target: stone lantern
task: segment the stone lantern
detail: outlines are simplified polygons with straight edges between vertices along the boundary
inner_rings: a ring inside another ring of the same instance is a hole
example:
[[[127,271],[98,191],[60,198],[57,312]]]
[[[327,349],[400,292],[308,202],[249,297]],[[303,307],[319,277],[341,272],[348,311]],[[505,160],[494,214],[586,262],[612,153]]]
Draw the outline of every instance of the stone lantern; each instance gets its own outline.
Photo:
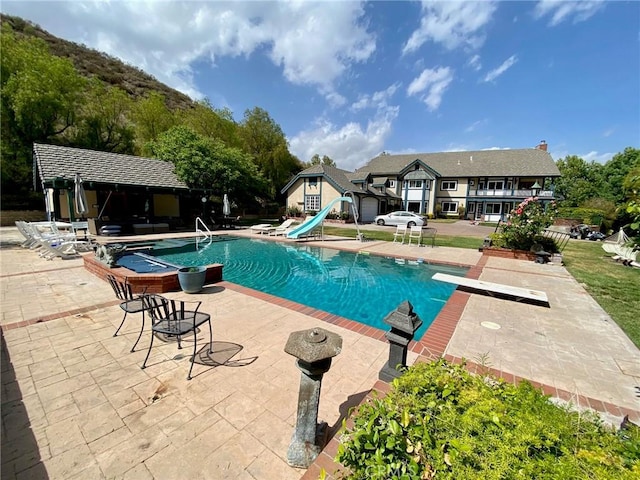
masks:
[[[320,328],[315,328],[291,333],[284,349],[285,352],[297,358],[297,366],[302,371],[299,393],[296,427],[287,454],[287,462],[293,467],[307,468],[315,459],[321,451],[322,446],[317,444],[318,428],[317,420],[322,377],[329,370],[333,357],[338,355],[341,351],[343,338],[336,334]]]
[[[401,375],[397,368],[399,366],[406,367],[406,361],[408,348],[408,344],[413,340],[415,333],[422,324],[422,320],[413,311],[413,307],[409,301],[404,301],[382,321],[391,326],[391,330],[385,334],[390,344],[389,356],[389,360],[379,372],[379,378],[384,381],[389,382]]]

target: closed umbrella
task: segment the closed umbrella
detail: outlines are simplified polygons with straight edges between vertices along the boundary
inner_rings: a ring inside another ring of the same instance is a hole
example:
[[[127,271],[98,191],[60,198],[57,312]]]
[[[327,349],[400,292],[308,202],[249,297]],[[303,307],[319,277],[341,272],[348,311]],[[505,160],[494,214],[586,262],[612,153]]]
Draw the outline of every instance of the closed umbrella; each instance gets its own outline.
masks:
[[[75,174],[75,207],[76,213],[80,216],[85,216],[88,212],[88,204],[83,184],[83,181],[80,174]]]
[[[225,216],[229,216],[231,213],[231,208],[227,193],[223,195],[223,215]]]

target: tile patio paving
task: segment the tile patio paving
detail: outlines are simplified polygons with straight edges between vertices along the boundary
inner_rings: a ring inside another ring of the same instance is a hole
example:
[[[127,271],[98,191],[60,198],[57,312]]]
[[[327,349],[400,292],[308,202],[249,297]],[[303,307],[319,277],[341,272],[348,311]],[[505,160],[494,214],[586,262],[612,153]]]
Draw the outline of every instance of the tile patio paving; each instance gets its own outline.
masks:
[[[388,355],[387,343],[323,321],[226,282],[209,286],[197,296],[175,292],[166,296],[203,300],[202,310],[213,315],[215,359],[223,364],[215,367],[194,366],[194,380],[186,381],[190,342],[181,353],[174,343],[156,343],[147,369],[140,370],[149,337],[144,335],[136,353],[128,353],[136,338],[139,316],[128,318],[122,335],[112,336],[122,316],[109,285],[84,270],[81,260],[41,260],[34,252],[17,248],[0,250],[0,300],[2,304],[2,478],[93,478],[169,479],[188,478],[243,479],[300,478],[306,471],[288,467],[285,458],[295,420],[299,374],[293,358],[282,351],[290,332],[315,327],[330,329],[344,337],[343,350],[323,380],[319,418],[338,428],[342,417],[370,391]],[[481,279],[548,291],[552,305],[549,309],[457,292],[464,308],[445,354],[472,359],[486,352],[495,369],[528,379],[617,406],[639,418],[640,406],[634,390],[640,383],[640,353],[563,267],[490,258],[481,270]],[[471,250],[411,247],[383,242],[334,241],[324,245],[429,261],[474,265],[480,262],[480,254]],[[484,329],[479,322],[488,319],[501,325],[499,330]],[[21,326],[17,322],[41,319],[39,323]]]

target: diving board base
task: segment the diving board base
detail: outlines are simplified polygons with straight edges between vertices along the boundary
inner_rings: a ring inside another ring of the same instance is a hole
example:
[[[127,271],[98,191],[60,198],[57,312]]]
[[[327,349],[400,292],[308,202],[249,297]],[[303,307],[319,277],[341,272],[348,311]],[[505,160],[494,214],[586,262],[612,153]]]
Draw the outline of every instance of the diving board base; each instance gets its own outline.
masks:
[[[542,306],[550,307],[546,292],[478,280],[441,273],[437,273],[432,276],[432,279],[457,285],[459,290],[465,291],[471,293],[475,293],[526,303]]]

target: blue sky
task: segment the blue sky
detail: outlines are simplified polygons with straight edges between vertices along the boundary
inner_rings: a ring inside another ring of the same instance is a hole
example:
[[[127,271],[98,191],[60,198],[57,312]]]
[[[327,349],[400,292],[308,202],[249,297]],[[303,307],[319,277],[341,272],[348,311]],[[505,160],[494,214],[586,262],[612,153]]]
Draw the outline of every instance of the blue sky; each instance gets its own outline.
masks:
[[[282,127],[293,153],[305,162],[314,154],[331,156],[342,169],[353,170],[383,151],[398,153],[533,147],[545,139],[554,159],[576,154],[589,161],[605,162],[628,146],[640,148],[640,2],[546,0],[531,2],[459,2],[253,1],[39,1],[2,1],[1,12],[28,19],[55,35],[107,53],[148,72],[161,81],[196,98],[208,97],[215,107],[229,107],[239,121],[247,108],[262,107]]]

